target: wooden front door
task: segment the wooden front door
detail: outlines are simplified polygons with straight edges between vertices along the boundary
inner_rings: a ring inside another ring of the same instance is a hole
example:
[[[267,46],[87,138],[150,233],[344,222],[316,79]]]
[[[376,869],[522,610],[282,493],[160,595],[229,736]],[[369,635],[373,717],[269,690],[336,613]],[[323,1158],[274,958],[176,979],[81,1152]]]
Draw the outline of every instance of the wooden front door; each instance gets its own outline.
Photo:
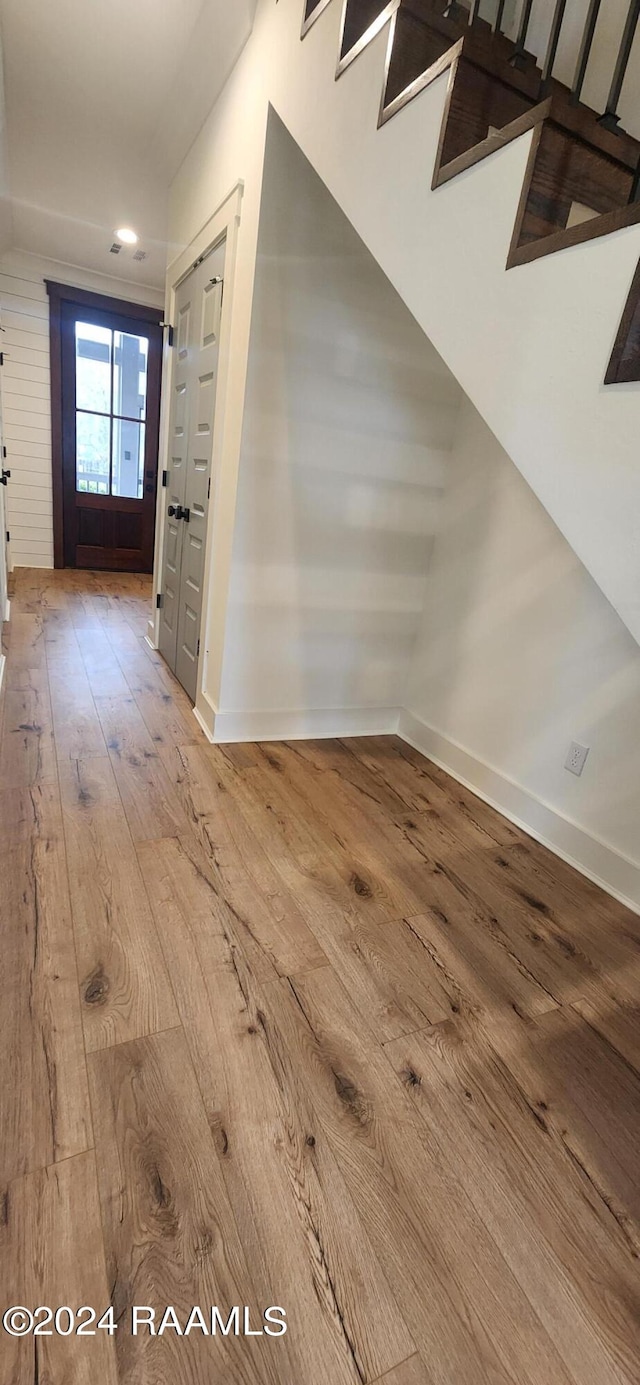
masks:
[[[150,573],[153,565],[162,349],[161,311],[68,289],[59,295],[54,306],[52,290],[63,286],[48,285],[52,303],[52,405],[54,444],[54,482],[58,480],[55,509],[56,566]]]

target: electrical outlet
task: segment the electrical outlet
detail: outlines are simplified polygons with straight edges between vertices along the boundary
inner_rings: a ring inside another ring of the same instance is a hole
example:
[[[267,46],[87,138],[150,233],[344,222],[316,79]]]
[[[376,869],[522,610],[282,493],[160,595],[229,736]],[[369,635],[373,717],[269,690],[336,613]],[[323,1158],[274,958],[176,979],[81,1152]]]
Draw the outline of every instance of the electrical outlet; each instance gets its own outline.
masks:
[[[565,763],[565,768],[570,772],[577,776],[581,776],[589,753],[589,748],[572,741]]]

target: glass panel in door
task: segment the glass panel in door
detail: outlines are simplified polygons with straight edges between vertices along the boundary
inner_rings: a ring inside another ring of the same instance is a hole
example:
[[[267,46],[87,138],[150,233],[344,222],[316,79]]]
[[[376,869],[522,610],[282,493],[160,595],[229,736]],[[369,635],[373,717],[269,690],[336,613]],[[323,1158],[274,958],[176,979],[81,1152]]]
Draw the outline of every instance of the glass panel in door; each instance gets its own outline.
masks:
[[[149,341],[148,337],[77,321],[75,327],[76,353],[76,490],[80,492],[139,499],[143,496]]]

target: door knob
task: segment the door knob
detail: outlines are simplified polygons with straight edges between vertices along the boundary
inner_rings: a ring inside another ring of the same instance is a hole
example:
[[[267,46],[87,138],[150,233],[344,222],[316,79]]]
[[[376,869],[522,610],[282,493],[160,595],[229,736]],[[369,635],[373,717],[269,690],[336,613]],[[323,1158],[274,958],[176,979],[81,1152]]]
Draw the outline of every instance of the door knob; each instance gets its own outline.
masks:
[[[6,486],[11,474],[10,470],[3,469],[0,478],[0,483]]]
[[[172,504],[168,505],[168,513],[169,517],[181,517],[177,513],[178,507]]]

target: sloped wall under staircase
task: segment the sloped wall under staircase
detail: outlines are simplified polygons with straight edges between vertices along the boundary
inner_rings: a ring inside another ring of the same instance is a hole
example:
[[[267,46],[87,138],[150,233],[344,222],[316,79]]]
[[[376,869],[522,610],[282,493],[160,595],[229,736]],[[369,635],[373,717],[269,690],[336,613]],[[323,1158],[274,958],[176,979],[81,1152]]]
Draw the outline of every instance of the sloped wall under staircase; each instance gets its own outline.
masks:
[[[243,421],[267,118],[270,101],[418,320],[576,553],[638,638],[640,627],[637,543],[640,491],[635,444],[640,416],[637,387],[604,391],[602,379],[640,247],[638,226],[507,273],[505,263],[530,142],[527,135],[433,194],[431,175],[447,80],[437,82],[380,131],[376,131],[384,34],[334,83],[340,5],[331,4],[301,45],[299,37],[301,6],[294,0],[260,5],[253,38],[172,189],[174,240],[188,242],[239,176],[245,184],[234,292],[232,356],[214,515],[213,625],[221,631],[228,611],[229,567],[216,560],[216,529],[234,514]],[[575,703],[575,736],[591,734],[597,777],[579,780],[574,802],[568,805],[555,757],[548,758],[549,739],[561,741],[572,723],[576,682],[541,697],[526,744],[516,807],[505,789],[515,771],[507,755],[492,783],[496,803],[619,893],[640,905],[640,863],[629,855],[628,822],[639,814],[637,796],[620,791],[620,823],[613,822],[596,761],[600,754],[615,794],[616,718],[626,727],[637,719],[638,656],[613,612],[582,572],[584,605],[562,602],[565,620],[556,620],[550,641],[565,640],[563,658],[583,680],[592,679],[588,697],[605,711],[589,723],[583,704]],[[455,710],[439,753],[455,774],[466,775],[455,755],[464,743],[472,786],[492,796],[480,780],[488,726],[472,734]],[[208,693],[224,740],[224,718],[238,710],[226,697],[234,678],[229,656],[234,637],[227,627],[226,638],[210,645]],[[422,726],[437,726],[432,671],[424,672],[424,641],[406,705]],[[552,525],[548,578],[553,588],[577,562]],[[590,630],[608,652],[598,678],[599,659],[587,658]],[[259,734],[300,735],[293,722]],[[238,719],[234,738],[251,738]],[[537,627],[536,638],[545,649],[546,632]],[[574,628],[578,608],[589,614]],[[247,515],[238,513],[236,538]],[[527,527],[527,506],[517,523]]]
[[[236,305],[236,403],[241,400],[246,360],[267,108],[271,103],[464,389],[636,639],[640,639],[640,473],[637,440],[640,430],[640,391],[636,386],[604,389],[604,375],[640,250],[640,224],[506,272],[505,266],[532,136],[530,132],[434,192],[430,184],[447,89],[446,73],[381,129],[376,129],[386,42],[384,29],[338,80],[334,80],[341,11],[341,0],[332,0],[301,43],[302,4],[297,0],[264,1],[258,8],[254,32],[229,82],[172,188],[172,239],[186,243],[239,176],[246,179]]]
[[[474,407],[464,400],[447,466],[438,528],[431,556],[421,627],[410,666],[399,725],[402,736],[557,851],[640,910],[640,859],[638,825],[640,818],[640,650]],[[572,740],[590,748],[583,775],[578,779],[563,767]]]

